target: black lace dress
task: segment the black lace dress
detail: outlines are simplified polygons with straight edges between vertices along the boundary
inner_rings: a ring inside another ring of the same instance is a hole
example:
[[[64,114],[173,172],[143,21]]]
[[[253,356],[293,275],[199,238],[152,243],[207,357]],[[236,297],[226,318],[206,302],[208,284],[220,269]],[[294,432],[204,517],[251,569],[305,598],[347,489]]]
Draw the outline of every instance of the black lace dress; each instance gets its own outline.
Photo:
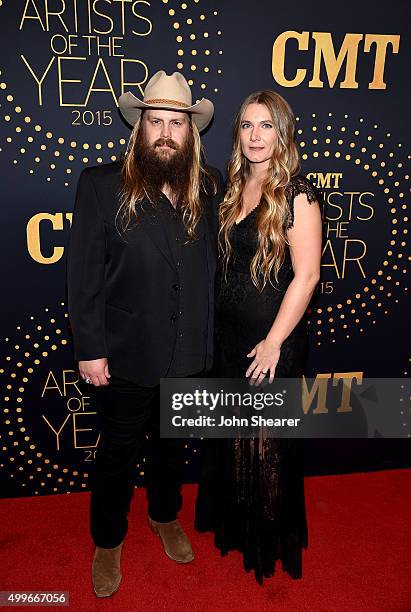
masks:
[[[281,560],[282,568],[294,578],[302,577],[302,549],[308,546],[308,533],[305,507],[303,465],[303,439],[256,439],[204,440],[202,470],[196,506],[195,526],[198,531],[214,531],[216,545],[224,555],[231,550],[240,550],[243,554],[244,566],[247,571],[254,570],[258,583],[274,574],[276,559]],[[256,344],[265,338],[271,327],[293,275],[289,248],[280,271],[278,285],[268,284],[261,293],[253,285],[250,274],[250,264],[257,246],[256,220],[258,213],[258,207],[233,228],[231,236],[233,255],[229,263],[226,283],[219,264],[216,282],[215,376],[235,378],[244,377],[251,360],[246,356]],[[306,322],[304,317],[283,344],[275,377],[296,377],[302,375],[306,343]],[[310,182],[302,176],[292,178],[286,190],[289,212],[286,228],[292,227],[294,219],[293,200],[300,193],[306,193],[309,203],[319,199]]]

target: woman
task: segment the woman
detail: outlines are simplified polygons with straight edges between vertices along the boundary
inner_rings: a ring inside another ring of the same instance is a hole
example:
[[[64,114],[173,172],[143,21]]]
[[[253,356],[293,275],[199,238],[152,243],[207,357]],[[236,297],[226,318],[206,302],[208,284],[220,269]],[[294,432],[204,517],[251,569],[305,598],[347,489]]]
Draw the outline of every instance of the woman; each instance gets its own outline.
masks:
[[[299,155],[294,140],[294,117],[289,105],[282,97],[270,90],[251,94],[243,103],[235,121],[233,151],[229,165],[226,195],[220,209],[219,247],[220,255],[216,289],[216,338],[215,375],[222,377],[248,377],[253,384],[260,384],[264,378],[302,376],[306,340],[305,313],[320,276],[321,236],[321,215],[315,191],[308,180],[299,175]],[[276,559],[281,560],[283,570],[296,579],[302,576],[302,549],[308,546],[308,534],[305,510],[302,439],[263,439],[207,440],[204,446],[203,472],[196,506],[196,528],[200,531],[212,530],[215,534],[215,543],[224,555],[230,550],[242,551],[246,571],[254,570],[258,582],[274,574]]]

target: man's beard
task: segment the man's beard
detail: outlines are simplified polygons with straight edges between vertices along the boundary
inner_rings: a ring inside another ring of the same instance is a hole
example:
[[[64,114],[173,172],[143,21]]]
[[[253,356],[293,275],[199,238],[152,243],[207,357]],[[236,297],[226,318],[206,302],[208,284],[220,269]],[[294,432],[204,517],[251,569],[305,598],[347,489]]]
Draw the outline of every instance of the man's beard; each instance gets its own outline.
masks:
[[[181,202],[187,192],[190,180],[190,175],[193,162],[194,150],[194,142],[192,132],[190,131],[184,144],[180,145],[170,138],[160,138],[152,144],[148,143],[143,129],[135,145],[135,160],[138,170],[142,177],[145,188],[150,198],[157,198],[165,184],[173,194],[175,200]],[[168,145],[173,151],[162,150],[158,147]]]

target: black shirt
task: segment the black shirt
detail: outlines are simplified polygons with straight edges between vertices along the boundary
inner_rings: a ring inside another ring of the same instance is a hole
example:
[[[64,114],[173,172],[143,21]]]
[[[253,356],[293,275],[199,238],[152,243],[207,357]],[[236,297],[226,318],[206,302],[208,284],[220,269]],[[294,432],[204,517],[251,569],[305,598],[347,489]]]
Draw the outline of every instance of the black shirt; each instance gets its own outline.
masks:
[[[201,372],[205,367],[207,350],[208,310],[208,272],[206,239],[204,226],[201,219],[197,227],[197,237],[194,241],[189,239],[180,212],[174,208],[165,195],[160,201],[161,219],[178,272],[179,280],[177,289],[179,298],[177,311],[171,316],[170,324],[177,327],[176,342],[171,363],[167,376],[174,377],[187,376]]]

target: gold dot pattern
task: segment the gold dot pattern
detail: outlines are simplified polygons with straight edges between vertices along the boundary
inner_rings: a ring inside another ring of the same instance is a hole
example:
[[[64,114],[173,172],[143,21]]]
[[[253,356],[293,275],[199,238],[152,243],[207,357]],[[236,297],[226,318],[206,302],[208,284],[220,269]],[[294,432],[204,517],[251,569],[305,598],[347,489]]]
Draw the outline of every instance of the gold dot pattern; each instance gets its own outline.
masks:
[[[0,70],[0,96],[4,96],[4,103],[1,99],[0,106],[4,110],[1,117],[17,135],[10,133],[6,134],[4,146],[0,146],[0,152],[6,150],[14,165],[23,164],[30,175],[38,174],[44,163],[53,171],[42,177],[48,184],[63,179],[64,188],[70,185],[71,174],[77,177],[79,164],[100,164],[118,160],[121,156],[121,139],[116,141],[112,137],[109,143],[98,143],[99,147],[89,142],[66,141],[61,135],[55,134],[42,123],[38,123],[27,113],[22,104],[16,104],[15,96],[11,91]],[[208,77],[222,76],[222,68],[217,66],[215,61],[211,63],[210,60],[223,54],[220,41],[222,32],[217,23],[219,16],[218,10],[203,9],[200,0],[178,4],[170,8],[170,2],[163,2],[176,33],[177,53],[177,69],[184,72],[190,85],[202,98],[209,90],[214,95],[220,90],[214,81],[211,86]],[[91,152],[85,156],[72,150],[78,148]],[[183,61],[185,55],[195,59],[195,63]],[[50,156],[54,162],[52,168]]]
[[[3,338],[3,352],[5,363],[0,366],[0,385],[3,409],[0,430],[0,444],[3,459],[0,468],[28,495],[36,495],[50,493],[69,493],[73,491],[81,491],[89,488],[89,468],[94,460],[94,448],[88,448],[83,461],[79,464],[67,465],[51,456],[41,448],[35,431],[32,431],[31,420],[33,413],[31,409],[33,384],[36,386],[36,402],[47,377],[52,368],[48,362],[59,349],[70,350],[68,369],[72,369],[70,342],[68,335],[66,304],[63,300],[51,313],[48,307],[36,315],[30,315],[24,325],[17,325],[11,336]],[[193,453],[197,453],[196,441],[192,441],[186,448],[185,464],[190,464],[193,460]],[[144,470],[140,470],[137,464],[136,477],[144,476]],[[62,420],[58,423],[51,421],[56,428],[61,427]],[[41,422],[41,409],[35,417]],[[142,463],[147,460],[143,456]],[[41,376],[41,383],[37,382]],[[53,385],[53,380],[48,384]]]
[[[357,120],[345,114],[342,120],[338,121],[330,112],[326,118],[313,113],[310,119],[303,123],[300,117],[297,117],[297,139],[303,160],[330,158],[343,159],[366,173],[370,182],[370,190],[374,191],[380,202],[385,202],[387,217],[391,226],[391,239],[376,271],[366,281],[364,286],[342,300],[327,307],[327,312],[338,317],[336,322],[332,316],[326,320],[316,319],[323,309],[318,307],[309,310],[311,330],[318,337],[325,334],[334,344],[337,325],[342,333],[337,338],[350,339],[352,333],[365,333],[367,325],[376,325],[378,321],[389,313],[393,304],[398,304],[401,293],[409,291],[404,278],[407,273],[407,263],[410,259],[405,250],[408,234],[408,205],[405,199],[405,193],[409,193],[409,175],[402,170],[411,156],[404,156],[401,143],[391,143],[391,132],[387,132],[375,122],[369,128],[362,117]],[[310,139],[309,132],[317,134],[314,139]],[[357,150],[355,156],[346,150]],[[321,339],[316,338],[317,346],[321,345]],[[310,142],[310,152],[306,149]],[[395,201],[397,207],[392,206]]]
[[[175,32],[175,39],[178,46],[176,68],[184,73],[190,86],[194,86],[194,91],[198,91],[202,98],[205,92],[210,91],[214,95],[219,92],[219,88],[213,80],[213,86],[206,77],[220,77],[223,69],[218,64],[218,59],[223,53],[221,46],[222,31],[218,25],[219,14],[217,10],[205,10],[201,5],[200,0],[189,3],[175,4],[172,8],[167,8],[167,13],[171,19],[171,25]],[[190,17],[186,17],[188,8],[190,12]],[[169,3],[162,1],[168,7]],[[194,56],[195,64],[191,61]]]
[[[65,335],[67,314],[65,303],[61,301],[57,315],[50,317],[49,308],[45,308],[42,314],[37,317],[30,316],[24,330],[21,325],[16,325],[16,336],[18,340],[7,348],[10,343],[10,337],[4,338],[7,365],[0,368],[0,375],[4,417],[0,444],[5,458],[1,466],[24,490],[26,494],[55,493],[67,492],[68,485],[74,490],[83,490],[88,487],[88,472],[77,467],[70,468],[53,461],[41,450],[25,416],[30,409],[30,404],[26,404],[25,394],[41,366],[59,347],[66,347],[69,342]],[[42,324],[35,324],[39,319]]]
[[[26,115],[24,119],[25,126],[15,125],[15,131],[19,136],[19,140],[8,134],[5,139],[5,146],[14,145],[14,154],[26,158],[25,162],[33,166],[28,168],[29,174],[33,175],[35,171],[35,166],[42,164],[45,155],[53,157],[54,163],[48,165],[51,170],[63,170],[63,176],[76,172],[78,160],[84,164],[114,161],[120,158],[121,146],[125,144],[125,139],[121,138],[116,141],[112,139],[104,144],[100,143],[92,144],[88,142],[80,143],[74,140],[67,142],[65,138],[45,129],[43,125],[33,122],[32,116]],[[0,104],[8,109],[2,118],[8,123],[12,123],[14,119],[22,113],[22,106],[12,106],[14,96],[8,93],[5,97],[5,104]],[[72,151],[79,147],[84,150],[96,149],[92,157],[84,157]],[[51,182],[55,180],[60,180],[51,175],[45,177],[46,182]],[[3,81],[0,89],[7,92],[7,83]],[[18,157],[13,159],[13,164],[17,165],[20,161]],[[32,145],[28,151],[27,142]],[[69,183],[65,181],[63,186],[67,187]],[[112,149],[117,146],[117,153]],[[6,150],[1,147],[0,151]],[[104,151],[105,157],[101,156]],[[0,79],[2,74],[0,70]],[[61,177],[61,173],[57,175]]]

